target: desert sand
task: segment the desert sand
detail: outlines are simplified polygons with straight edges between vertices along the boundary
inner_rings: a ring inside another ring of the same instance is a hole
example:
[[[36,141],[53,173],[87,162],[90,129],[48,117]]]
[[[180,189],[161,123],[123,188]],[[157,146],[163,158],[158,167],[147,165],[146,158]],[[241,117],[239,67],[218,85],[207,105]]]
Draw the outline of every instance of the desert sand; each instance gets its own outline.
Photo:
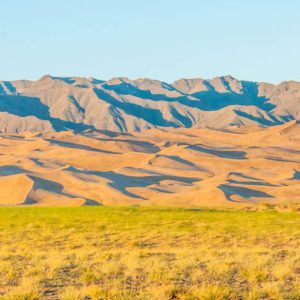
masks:
[[[0,138],[0,205],[65,205],[69,206],[92,205],[166,205],[217,206],[258,204],[264,202],[278,203],[300,201],[300,124],[296,120],[280,125],[266,128],[254,127],[234,127],[223,130],[199,128],[185,128],[151,129],[140,132],[126,133],[107,131],[88,130],[80,133],[70,131],[42,133],[23,132],[19,134],[1,133]]]

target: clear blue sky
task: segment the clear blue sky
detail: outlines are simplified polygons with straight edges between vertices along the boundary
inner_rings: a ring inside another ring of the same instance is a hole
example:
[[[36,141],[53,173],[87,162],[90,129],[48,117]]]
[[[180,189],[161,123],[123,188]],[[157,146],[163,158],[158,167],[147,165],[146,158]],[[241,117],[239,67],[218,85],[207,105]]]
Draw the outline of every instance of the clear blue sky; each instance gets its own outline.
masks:
[[[150,77],[170,82],[179,78],[191,78],[195,77],[210,78],[216,76],[230,74],[240,79],[275,82],[292,79],[300,81],[300,0],[165,0],[0,0],[0,52],[1,56],[0,67],[0,80],[24,79],[36,79],[45,74],[61,76],[93,76],[100,79],[107,79],[118,76],[125,76],[131,78]]]

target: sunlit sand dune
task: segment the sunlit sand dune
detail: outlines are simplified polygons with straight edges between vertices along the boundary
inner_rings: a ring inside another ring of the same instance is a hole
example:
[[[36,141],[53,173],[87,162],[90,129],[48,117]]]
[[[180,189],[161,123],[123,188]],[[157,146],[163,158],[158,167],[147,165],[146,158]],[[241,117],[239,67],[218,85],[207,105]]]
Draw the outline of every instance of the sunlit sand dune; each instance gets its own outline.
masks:
[[[257,204],[263,202],[271,202],[300,201],[300,125],[296,120],[282,125],[265,128],[254,127],[230,128],[222,130],[186,128],[170,129],[154,129],[133,133],[121,133],[88,131],[77,134],[71,131],[39,134],[28,132],[13,135],[1,134],[0,139],[0,205],[174,205],[183,205],[200,206]]]

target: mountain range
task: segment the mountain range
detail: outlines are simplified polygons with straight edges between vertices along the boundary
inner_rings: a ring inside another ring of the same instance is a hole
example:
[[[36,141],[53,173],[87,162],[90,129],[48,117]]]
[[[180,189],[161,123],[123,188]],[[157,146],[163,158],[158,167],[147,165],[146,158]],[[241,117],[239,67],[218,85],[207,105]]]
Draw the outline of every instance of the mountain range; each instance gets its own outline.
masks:
[[[211,80],[199,79],[180,79],[170,84],[159,80],[145,79],[131,80],[123,77],[115,78],[105,81],[92,78],[66,77],[57,77],[46,75],[35,81],[24,80],[10,81],[0,81],[0,132],[12,134],[26,131],[41,132],[56,132],[70,130],[77,132],[84,132],[88,130],[104,130],[118,132],[128,132],[141,131],[153,128],[201,128],[224,129],[242,125],[264,127],[279,125],[294,120],[300,119],[300,82],[292,81],[285,81],[277,85],[268,83],[245,81],[241,81],[229,76],[217,77]]]

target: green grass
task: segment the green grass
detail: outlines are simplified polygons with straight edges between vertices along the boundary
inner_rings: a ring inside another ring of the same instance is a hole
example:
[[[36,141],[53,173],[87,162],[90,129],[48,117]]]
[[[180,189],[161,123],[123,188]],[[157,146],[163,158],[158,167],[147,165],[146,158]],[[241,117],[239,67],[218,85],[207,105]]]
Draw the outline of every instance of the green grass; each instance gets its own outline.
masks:
[[[300,214],[296,212],[263,211],[259,212],[198,210],[194,209],[123,207],[39,208],[25,208],[0,208],[0,299],[123,299],[187,299],[191,300],[248,299],[300,299]]]

